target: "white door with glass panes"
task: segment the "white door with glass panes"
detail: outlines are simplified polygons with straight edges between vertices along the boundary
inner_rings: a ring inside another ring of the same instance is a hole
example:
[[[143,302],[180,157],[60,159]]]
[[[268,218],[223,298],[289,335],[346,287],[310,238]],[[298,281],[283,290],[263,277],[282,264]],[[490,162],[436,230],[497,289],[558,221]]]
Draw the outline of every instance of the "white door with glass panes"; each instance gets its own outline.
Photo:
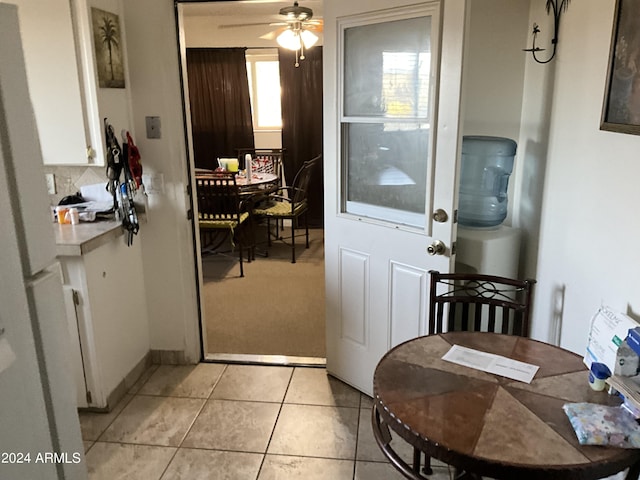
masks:
[[[429,270],[450,271],[453,264],[452,243],[455,233],[454,215],[457,167],[460,144],[460,100],[466,0],[454,0],[414,3],[410,0],[324,0],[324,111],[326,303],[327,321],[327,368],[329,373],[371,395],[373,373],[378,361],[390,348],[406,340],[426,333],[429,291]]]

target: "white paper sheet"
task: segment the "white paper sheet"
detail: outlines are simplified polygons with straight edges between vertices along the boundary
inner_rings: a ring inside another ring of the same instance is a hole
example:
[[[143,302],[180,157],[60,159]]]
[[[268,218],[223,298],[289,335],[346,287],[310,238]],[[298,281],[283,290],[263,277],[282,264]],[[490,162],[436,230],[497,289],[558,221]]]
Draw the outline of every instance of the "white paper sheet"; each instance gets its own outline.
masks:
[[[539,366],[534,365],[522,362],[505,357],[456,345],[453,345],[449,351],[442,358],[443,360],[490,373],[502,376],[526,383],[530,383],[538,370]]]

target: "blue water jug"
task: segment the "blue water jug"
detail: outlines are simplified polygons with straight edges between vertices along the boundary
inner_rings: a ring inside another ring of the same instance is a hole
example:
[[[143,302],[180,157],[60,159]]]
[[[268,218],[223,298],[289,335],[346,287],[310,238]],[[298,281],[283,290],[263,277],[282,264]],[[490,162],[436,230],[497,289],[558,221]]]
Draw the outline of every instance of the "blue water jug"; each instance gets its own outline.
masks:
[[[499,226],[507,216],[507,192],[509,177],[513,169],[514,158],[516,151],[516,142],[508,138],[485,136],[463,136],[462,148],[458,218],[459,224],[464,226],[485,228]]]

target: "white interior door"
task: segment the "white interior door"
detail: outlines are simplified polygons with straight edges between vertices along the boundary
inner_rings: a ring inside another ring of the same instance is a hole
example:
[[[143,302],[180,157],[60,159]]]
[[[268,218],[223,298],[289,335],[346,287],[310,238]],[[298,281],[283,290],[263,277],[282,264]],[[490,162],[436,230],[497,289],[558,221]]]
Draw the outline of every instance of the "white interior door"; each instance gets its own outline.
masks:
[[[393,346],[403,341],[426,333],[428,308],[429,269],[448,272],[453,264],[452,243],[455,233],[456,176],[460,142],[460,100],[466,0],[450,0],[408,4],[412,0],[326,0],[324,49],[325,225],[327,340],[327,368],[329,372],[366,393],[371,394],[373,372],[381,356]],[[442,254],[430,255],[427,249],[437,241],[443,242]],[[447,220],[434,221],[435,210],[446,211]]]

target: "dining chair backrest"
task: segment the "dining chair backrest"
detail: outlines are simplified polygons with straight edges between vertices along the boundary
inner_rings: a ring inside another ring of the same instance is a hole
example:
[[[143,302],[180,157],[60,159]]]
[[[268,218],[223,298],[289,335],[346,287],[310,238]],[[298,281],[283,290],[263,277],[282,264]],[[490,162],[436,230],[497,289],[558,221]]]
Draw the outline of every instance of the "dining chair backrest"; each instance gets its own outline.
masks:
[[[458,273],[445,274],[430,270],[430,297],[428,334],[434,334],[449,331],[476,331],[500,333],[528,337],[529,333],[529,321],[534,279],[518,280],[497,276],[467,273]]]
[[[235,175],[231,174],[215,175],[196,178],[196,190],[198,202],[199,221],[214,221],[218,220],[233,221],[239,221],[240,211],[240,202],[239,189],[236,183]]]
[[[281,179],[283,171],[284,149],[276,148],[269,149],[241,148],[242,149],[237,149],[239,162],[246,170],[245,159],[246,154],[250,154],[252,158],[252,171],[255,173],[269,173],[274,174]]]
[[[304,162],[294,178],[292,186],[291,198],[292,204],[296,205],[297,204],[306,201],[310,182],[313,172],[316,166],[323,156],[319,155],[312,159]]]

